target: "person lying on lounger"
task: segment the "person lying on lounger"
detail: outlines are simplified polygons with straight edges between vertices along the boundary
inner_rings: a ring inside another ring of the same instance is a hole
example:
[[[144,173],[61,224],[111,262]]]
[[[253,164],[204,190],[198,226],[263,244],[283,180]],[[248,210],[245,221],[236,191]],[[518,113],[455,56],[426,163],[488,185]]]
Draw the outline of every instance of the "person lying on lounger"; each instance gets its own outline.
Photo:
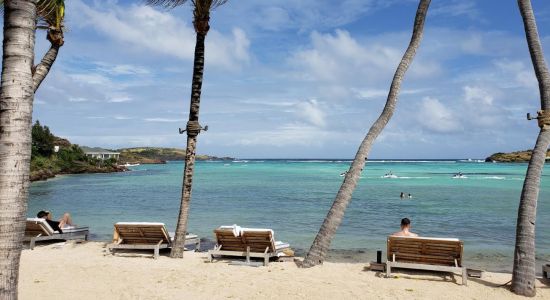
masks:
[[[407,218],[403,218],[401,221],[401,231],[393,233],[392,236],[401,236],[416,237],[419,235],[411,232],[410,231],[411,226],[410,223],[411,223],[409,219]]]
[[[52,218],[52,213],[48,211],[40,211],[37,215],[38,218],[42,218],[46,220],[47,223],[51,226],[54,231],[58,231],[59,233],[63,233],[62,229],[66,229],[73,228],[76,226],[72,223],[72,219],[69,213],[65,213],[62,218],[59,219],[59,221],[53,221]]]

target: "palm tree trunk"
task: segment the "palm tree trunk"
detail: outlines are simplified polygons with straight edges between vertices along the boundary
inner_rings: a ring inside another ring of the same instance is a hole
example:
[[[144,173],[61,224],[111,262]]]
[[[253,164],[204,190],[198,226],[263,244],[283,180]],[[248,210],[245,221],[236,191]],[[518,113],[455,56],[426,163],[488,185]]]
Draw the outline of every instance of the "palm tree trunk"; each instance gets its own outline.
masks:
[[[34,94],[31,68],[34,60],[34,47],[36,11],[36,3],[32,0],[11,0],[4,3],[4,31],[3,53],[0,100],[0,300],[17,299],[17,292],[20,256],[25,226],[29,181],[29,170],[31,154],[31,131],[32,107]]]
[[[175,235],[174,244],[169,255],[173,258],[183,258],[185,238],[186,234],[191,197],[193,176],[195,161],[195,154],[197,140],[197,136],[200,132],[199,117],[200,100],[204,70],[205,50],[205,41],[207,30],[203,32],[197,31],[194,59],[194,65],[190,109],[189,120],[187,124],[187,144],[186,155],[182,188],[181,200],[179,216]]]
[[[381,114],[371,127],[367,135],[362,142],[339,190],[333,203],[310,249],[302,263],[302,267],[311,267],[322,263],[326,256],[332,240],[336,232],[342,221],[346,209],[351,200],[352,194],[356,186],[361,172],[365,165],[367,157],[374,141],[382,131],[391,118],[395,109],[401,83],[405,74],[413,59],[422,38],[424,25],[429,5],[432,0],[420,0],[415,19],[412,37],[408,47],[396,71],[392,81],[386,104]]]
[[[46,77],[55,61],[57,57],[60,46],[53,44],[51,46],[44,56],[39,64],[35,66],[33,76],[33,88],[35,93],[42,82]]]
[[[527,170],[521,195],[518,212],[512,283],[511,289],[514,293],[525,296],[535,296],[535,232],[536,210],[540,185],[540,179],[550,141],[550,75],[544,57],[530,0],[518,0],[519,9],[523,19],[525,32],[530,54],[535,72],[539,85],[539,90],[541,98],[541,110],[538,114],[538,122],[540,130]]]

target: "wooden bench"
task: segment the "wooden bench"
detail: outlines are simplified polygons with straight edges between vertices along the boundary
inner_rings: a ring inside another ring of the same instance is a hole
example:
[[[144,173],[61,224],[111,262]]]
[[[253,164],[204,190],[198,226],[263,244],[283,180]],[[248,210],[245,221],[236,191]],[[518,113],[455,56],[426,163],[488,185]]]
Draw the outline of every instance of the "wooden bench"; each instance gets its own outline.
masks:
[[[387,240],[387,254],[386,273],[387,277],[391,277],[392,268],[399,268],[423,270],[443,272],[460,273],[462,276],[462,284],[467,286],[467,269],[462,265],[463,255],[463,242],[457,239],[449,239],[422,237],[403,237],[389,236]]]
[[[25,234],[24,241],[29,241],[29,248],[33,250],[37,241],[56,240],[68,240],[79,239],[86,240],[88,239],[89,231],[88,227],[82,227],[66,229],[63,229],[63,234],[53,230],[46,220],[42,218],[27,218],[26,223]]]

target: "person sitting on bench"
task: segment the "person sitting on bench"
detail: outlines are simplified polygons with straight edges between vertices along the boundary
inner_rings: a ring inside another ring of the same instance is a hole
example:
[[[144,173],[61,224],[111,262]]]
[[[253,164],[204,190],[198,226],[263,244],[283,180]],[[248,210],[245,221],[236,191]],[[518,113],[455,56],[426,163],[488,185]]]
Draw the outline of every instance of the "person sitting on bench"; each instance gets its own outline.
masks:
[[[416,237],[419,235],[411,232],[410,233],[411,224],[410,220],[407,218],[403,218],[401,221],[401,231],[396,232],[391,235],[393,236],[397,236],[412,237]]]

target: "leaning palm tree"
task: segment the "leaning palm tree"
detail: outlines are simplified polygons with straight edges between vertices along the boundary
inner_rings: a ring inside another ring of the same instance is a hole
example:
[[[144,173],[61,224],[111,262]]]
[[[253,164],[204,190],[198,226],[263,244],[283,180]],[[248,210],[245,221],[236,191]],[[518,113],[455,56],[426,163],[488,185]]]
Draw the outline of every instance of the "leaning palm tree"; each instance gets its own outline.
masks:
[[[537,117],[540,129],[539,134],[528,165],[519,204],[516,232],[516,238],[511,289],[514,293],[525,296],[535,296],[535,232],[536,210],[539,192],[541,175],[544,165],[547,151],[550,145],[550,74],[544,56],[530,0],[518,0],[518,4],[524,25],[528,47],[536,76],[538,81],[541,100],[541,108]]]
[[[17,299],[17,290],[22,240],[24,234],[29,182],[29,175],[31,152],[31,133],[32,107],[34,96],[32,70],[34,58],[34,50],[36,19],[36,0],[6,0],[4,4],[3,52],[0,99],[0,156],[0,299]]]
[[[326,256],[335,233],[341,223],[346,209],[350,201],[361,172],[365,166],[366,160],[373,143],[389,121],[394,112],[402,80],[414,57],[423,35],[423,29],[429,5],[432,0],[420,0],[415,19],[412,37],[408,47],[396,71],[392,81],[385,106],[380,116],[374,123],[366,136],[362,142],[331,207],[310,249],[302,263],[302,267],[311,267],[322,263]]]
[[[37,4],[38,9],[39,21],[37,28],[43,29],[47,30],[47,38],[50,43],[50,47],[38,65],[34,66],[33,71],[33,83],[34,91],[36,92],[43,80],[44,80],[56,59],[60,48],[64,43],[64,33],[63,35],[64,26],[63,22],[65,13],[65,7],[64,0],[40,0]]]
[[[179,258],[183,257],[183,252],[189,212],[190,206],[193,176],[195,160],[195,152],[198,134],[204,129],[199,125],[199,114],[200,100],[204,70],[205,52],[205,39],[209,29],[210,12],[215,8],[226,3],[228,0],[191,0],[193,7],[194,27],[196,34],[196,38],[190,107],[189,118],[186,128],[187,134],[187,143],[185,163],[183,178],[180,209],[173,247],[170,256],[174,258]],[[168,8],[172,8],[187,2],[186,0],[148,0],[147,3],[153,5],[160,5]]]
[[[65,5],[64,0],[39,0],[37,3],[37,24],[36,28],[47,30],[47,38],[50,43],[50,48],[43,57],[39,64],[33,67],[33,87],[35,92],[46,77],[57,57],[60,48],[64,43],[64,37],[63,33],[64,27]],[[0,4],[4,4],[4,0],[0,0]]]

